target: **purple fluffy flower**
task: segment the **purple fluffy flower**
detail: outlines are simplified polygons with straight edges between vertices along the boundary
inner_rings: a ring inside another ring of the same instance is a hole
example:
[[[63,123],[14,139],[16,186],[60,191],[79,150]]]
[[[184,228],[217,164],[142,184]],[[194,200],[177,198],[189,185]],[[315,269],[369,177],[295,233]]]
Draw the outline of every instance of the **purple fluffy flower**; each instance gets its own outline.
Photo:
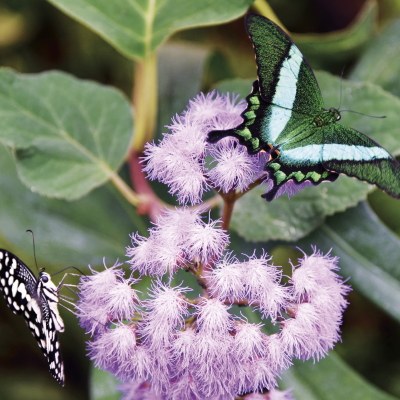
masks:
[[[250,156],[244,146],[240,146],[236,138],[228,138],[215,145],[207,143],[207,135],[211,130],[232,128],[238,125],[242,120],[240,116],[245,107],[245,102],[238,102],[236,97],[223,96],[214,91],[206,95],[201,94],[189,102],[187,109],[180,115],[174,118],[162,140],[159,144],[147,144],[144,160],[145,165],[144,170],[152,180],[156,179],[168,185],[170,193],[176,195],[181,204],[195,204],[200,202],[205,191],[212,187],[226,193],[232,190],[244,191],[253,181],[265,174],[263,170],[262,155]],[[207,156],[211,158],[210,162],[206,161]]]
[[[210,272],[208,276],[211,291],[215,296],[219,296],[226,299],[239,301],[245,298],[250,304],[254,304],[266,318],[268,316],[275,320],[281,310],[285,308],[289,296],[288,289],[280,284],[281,276],[281,271],[276,267],[269,264],[269,259],[265,254],[262,257],[258,258],[254,256],[249,257],[248,261],[240,262],[233,259],[226,259]]]
[[[164,213],[151,230],[148,238],[144,238],[135,234],[131,236],[132,240],[132,246],[127,248],[127,255],[133,270],[137,270],[143,275],[156,275],[161,276],[167,273],[171,274],[179,269],[194,263],[200,262],[206,264],[220,257],[228,244],[228,237],[225,231],[218,227],[220,221],[211,221],[206,223],[201,219],[199,211],[184,208],[179,210],[171,210]]]
[[[313,358],[318,359],[326,354],[340,338],[339,330],[342,318],[342,314],[347,305],[346,296],[350,289],[341,280],[335,272],[338,268],[338,258],[321,255],[318,251],[310,256],[305,256],[294,269],[291,280],[292,303],[291,312],[294,318],[285,320],[281,334],[287,352],[298,358],[305,359]]]
[[[143,303],[146,311],[144,320],[140,327],[140,333],[143,343],[153,350],[157,351],[166,347],[171,342],[176,331],[181,329],[184,324],[184,319],[187,314],[187,303],[184,298],[183,294],[189,290],[186,288],[174,287],[174,288],[164,285],[159,282],[154,285],[150,294],[150,298]]]
[[[118,375],[120,369],[130,362],[134,355],[136,347],[135,327],[122,324],[118,324],[115,328],[107,330],[89,342],[89,356],[96,367],[110,371]]]
[[[227,193],[232,190],[235,189],[241,192],[248,188],[248,186],[265,173],[264,168],[266,160],[265,154],[261,153],[254,156],[249,156],[246,147],[238,144],[238,140],[232,137],[228,137],[221,140],[216,144],[210,147],[209,152],[212,158],[208,175],[210,181],[213,187],[220,189],[223,193]]]
[[[119,268],[119,263],[110,268],[106,268],[101,272],[97,272],[92,269],[93,275],[82,277],[78,287],[80,298],[76,306],[76,314],[79,318],[80,324],[86,331],[92,335],[102,331],[106,328],[110,321],[119,321],[132,318],[134,313],[137,308],[139,300],[135,291],[131,286],[134,281],[123,277],[123,270]]]
[[[98,305],[109,304],[107,310],[114,310],[116,304],[125,304],[129,296],[132,302],[131,315],[122,321],[120,312],[111,313],[102,329],[91,329],[96,332],[88,345],[90,357],[96,366],[111,372],[122,381],[132,383],[124,385],[124,396],[144,396],[177,399],[232,399],[241,394],[270,390],[270,395],[290,399],[289,393],[274,392],[279,375],[288,368],[294,359],[320,359],[339,339],[341,317],[346,304],[345,296],[349,290],[337,274],[337,258],[315,252],[310,256],[304,256],[294,268],[288,283],[283,283],[281,269],[271,264],[267,255],[249,257],[241,262],[233,255],[223,256],[206,246],[213,258],[223,257],[220,261],[214,260],[211,267],[207,258],[207,268],[198,274],[206,290],[195,299],[187,297],[190,289],[157,281],[153,284],[147,300],[142,301],[124,285],[136,284],[134,280],[125,280],[122,272],[116,266],[83,278],[79,287],[81,291],[81,308],[77,312],[81,318],[90,314],[90,307],[97,310]],[[179,242],[191,243],[189,236],[195,226],[206,227],[198,213],[188,210],[165,213],[153,228],[151,234],[160,239],[167,232]],[[275,324],[276,333],[267,334],[262,323],[255,324],[245,321],[230,311],[233,304],[246,304],[253,312],[258,310]],[[175,225],[178,221],[186,233],[178,232]],[[103,289],[107,286],[107,293],[96,290],[96,283]],[[201,250],[196,250],[198,260],[204,258]],[[192,252],[182,248],[183,258]],[[90,298],[89,289],[96,293],[96,298]]]

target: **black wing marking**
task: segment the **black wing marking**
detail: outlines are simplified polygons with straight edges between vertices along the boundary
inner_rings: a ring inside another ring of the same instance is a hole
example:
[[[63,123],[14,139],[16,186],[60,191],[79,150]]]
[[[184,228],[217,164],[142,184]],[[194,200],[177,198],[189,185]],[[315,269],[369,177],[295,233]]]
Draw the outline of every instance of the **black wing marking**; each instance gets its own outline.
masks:
[[[0,288],[8,306],[14,314],[23,315],[24,319],[43,353],[46,357],[51,375],[62,385],[64,385],[64,381],[63,362],[59,350],[60,346],[57,333],[54,322],[52,318],[47,298],[39,288],[38,281],[28,267],[17,257],[8,251],[0,249]]]

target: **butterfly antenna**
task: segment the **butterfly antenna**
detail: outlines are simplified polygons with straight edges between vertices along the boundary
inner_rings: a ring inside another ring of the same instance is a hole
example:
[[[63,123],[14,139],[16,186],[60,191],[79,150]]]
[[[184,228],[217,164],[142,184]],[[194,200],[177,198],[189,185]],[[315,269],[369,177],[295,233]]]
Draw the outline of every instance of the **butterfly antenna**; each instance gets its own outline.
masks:
[[[348,110],[344,109],[346,110],[340,110],[341,114],[343,112],[348,112],[353,113],[355,114],[364,116],[377,119],[383,119],[387,117],[385,116],[379,116],[367,114],[360,112],[352,110]]]
[[[33,249],[34,258],[35,264],[37,271],[39,271],[38,264],[37,265],[36,251],[35,240],[33,231],[31,229],[27,229],[26,232],[28,232],[32,235]]]
[[[345,67],[343,65],[342,71],[341,69],[340,81],[339,98],[339,105],[337,109],[340,111],[341,111],[340,109],[342,102],[343,84],[343,79]]]
[[[68,269],[73,269],[77,271],[80,275],[87,276],[87,275],[78,268],[74,266],[68,266],[64,268],[63,268],[60,270],[52,274],[52,277],[54,277],[54,276],[59,274],[67,270]]]
[[[380,119],[386,118],[386,116],[379,116],[371,115],[356,111],[350,110],[341,110],[340,108],[342,103],[343,85],[343,79],[345,68],[344,66],[342,67],[340,78],[340,90],[339,107],[337,108],[340,112],[340,113],[344,112],[348,112],[353,113],[359,115],[366,116],[371,118]]]

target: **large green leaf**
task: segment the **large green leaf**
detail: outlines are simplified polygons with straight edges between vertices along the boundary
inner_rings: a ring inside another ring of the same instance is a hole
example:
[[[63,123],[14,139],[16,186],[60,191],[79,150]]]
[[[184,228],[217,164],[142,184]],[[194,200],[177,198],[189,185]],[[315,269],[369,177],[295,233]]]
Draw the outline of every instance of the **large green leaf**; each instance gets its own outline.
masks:
[[[20,178],[30,189],[46,196],[71,200],[79,198],[109,180],[121,165],[127,153],[132,134],[132,119],[130,105],[119,91],[90,82],[82,81],[60,72],[52,72],[28,75],[20,74],[3,68],[0,72],[0,141],[16,150],[17,165]]]
[[[379,36],[375,40],[371,42],[367,49],[359,60],[350,76],[353,80],[368,81],[378,84],[385,89],[396,95],[400,95],[400,82],[398,78],[400,71],[400,20],[395,20],[393,23],[389,24]]]
[[[155,51],[160,44],[176,31],[199,26],[211,25],[226,22],[237,18],[245,12],[253,0],[199,0],[195,1],[179,0],[142,0],[138,1],[128,0],[47,0],[51,3],[72,17],[96,32],[123,54],[129,58],[138,60],[143,58]]]
[[[139,230],[145,235],[146,227],[142,221],[130,208],[126,209],[126,204],[118,193],[107,185],[94,191],[83,199],[73,202],[68,202],[61,200],[47,199],[31,192],[18,180],[12,155],[0,144],[0,222],[0,246],[14,252],[34,269],[32,245],[32,238],[24,231],[31,228],[35,233],[38,261],[40,265],[54,270],[71,265],[84,269],[90,264],[94,266],[101,265],[104,257],[107,265],[112,265],[118,258],[123,262],[125,250],[125,246],[129,244],[129,233]]]
[[[356,204],[362,198],[366,198],[368,191],[368,186],[363,183],[347,177],[342,177],[337,181],[333,183],[323,183],[316,187],[310,187],[290,198],[283,196],[269,203],[260,196],[266,191],[262,185],[246,194],[236,202],[232,220],[231,227],[240,235],[250,241],[285,240],[290,241],[300,239],[322,224],[326,216],[334,214]]]
[[[249,192],[236,203],[231,227],[248,240],[259,241],[265,241],[273,239],[296,240],[304,236],[320,225],[326,217],[354,206],[360,201],[366,198],[368,192],[374,187],[345,176],[341,176],[338,181],[329,184],[324,183],[316,187],[307,188],[292,198],[282,197],[270,203],[265,202],[260,196],[263,192],[262,186]],[[398,116],[400,112],[400,99],[385,91],[378,86],[365,82],[355,82],[342,80],[327,73],[319,72],[317,77],[321,87],[326,107],[340,104],[340,95],[342,91],[342,109],[350,109],[370,115],[385,115],[387,118],[379,119],[343,112],[343,124],[350,126],[372,137],[394,154],[400,154],[400,141],[398,137]],[[252,81],[238,80],[221,82],[216,88],[220,90],[243,93]]]
[[[292,389],[296,400],[335,400],[339,399],[364,400],[395,400],[395,398],[372,386],[347,365],[334,353],[330,353],[329,356],[317,363],[312,362],[298,363],[287,371],[283,377],[283,385],[288,388]]]
[[[356,288],[389,314],[400,321],[400,271],[399,267],[400,253],[400,239],[380,221],[365,202],[358,206],[328,219],[325,224],[302,241],[301,244],[312,244],[325,251],[332,249],[332,253],[340,257],[340,267],[343,275],[350,278],[350,284]]]

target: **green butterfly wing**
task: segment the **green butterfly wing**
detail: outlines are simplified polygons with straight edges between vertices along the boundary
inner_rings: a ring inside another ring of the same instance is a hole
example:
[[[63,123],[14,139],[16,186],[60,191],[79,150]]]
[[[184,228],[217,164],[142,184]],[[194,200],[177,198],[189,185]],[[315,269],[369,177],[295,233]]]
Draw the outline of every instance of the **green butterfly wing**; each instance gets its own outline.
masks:
[[[387,193],[394,197],[400,198],[400,163],[389,153],[377,143],[365,135],[353,129],[334,123],[331,129],[325,131],[324,138],[324,143],[322,153],[322,164],[328,170],[338,173],[343,173],[349,176],[374,184]]]
[[[280,146],[281,154],[274,162],[267,164],[266,169],[270,171],[270,175],[277,187],[293,179],[297,184],[308,180],[316,185],[324,180],[334,181],[340,173],[374,184],[394,197],[400,197],[400,163],[388,152],[377,143],[365,135],[351,128],[333,122],[320,127],[315,127],[311,124],[306,126],[304,131],[295,136],[293,140],[284,143]],[[273,191],[266,198],[271,199],[275,196]]]
[[[251,154],[278,144],[278,139],[283,130],[288,131],[286,125],[294,119],[298,121],[305,117],[314,115],[322,109],[323,102],[320,90],[314,74],[297,47],[285,33],[271,21],[258,15],[250,14],[246,16],[246,27],[255,50],[258,73],[258,80],[254,82],[252,91],[246,99],[248,106],[242,114],[244,123],[232,130],[209,132],[209,142],[215,142],[226,136],[236,136],[242,144],[246,145]]]
[[[308,63],[304,59],[300,51],[287,34],[271,21],[259,15],[249,14],[246,18],[246,28],[255,51],[259,85],[262,100],[268,104],[273,104],[288,110],[307,115],[313,115],[324,107],[321,92],[314,74]]]

